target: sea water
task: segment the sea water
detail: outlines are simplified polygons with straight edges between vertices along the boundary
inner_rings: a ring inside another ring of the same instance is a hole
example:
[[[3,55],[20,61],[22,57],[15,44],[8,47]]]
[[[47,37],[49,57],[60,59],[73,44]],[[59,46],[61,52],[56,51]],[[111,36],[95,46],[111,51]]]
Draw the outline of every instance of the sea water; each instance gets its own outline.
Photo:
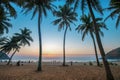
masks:
[[[66,62],[72,62],[70,61],[75,62],[88,62],[92,61],[90,62],[96,61],[96,58],[94,54],[85,54],[81,55],[66,55]],[[35,57],[31,56],[15,56],[13,59],[13,61],[19,61],[17,60],[26,61],[34,61],[34,62],[38,61],[38,57],[33,56]],[[45,62],[52,62],[50,61],[62,62],[63,60],[63,56],[62,55],[60,56],[49,56],[51,57],[47,56],[48,57],[44,56],[42,57],[42,61]],[[98,56],[100,60],[100,55],[98,55]]]
[[[75,62],[92,62],[96,61],[96,59],[95,54],[82,54],[78,55],[66,55],[66,62],[72,62],[70,61]],[[24,61],[32,61],[37,62],[38,60],[38,56],[14,56],[12,60],[13,61],[19,61],[17,60]],[[62,62],[63,60],[63,56],[61,55],[59,56],[42,56],[42,61],[45,62],[54,62],[52,61],[58,62]],[[108,61],[113,61],[111,62],[116,61],[118,61],[119,63],[120,60],[116,59],[112,60],[114,59],[108,59]],[[101,57],[102,56],[98,55],[99,61],[102,61]]]

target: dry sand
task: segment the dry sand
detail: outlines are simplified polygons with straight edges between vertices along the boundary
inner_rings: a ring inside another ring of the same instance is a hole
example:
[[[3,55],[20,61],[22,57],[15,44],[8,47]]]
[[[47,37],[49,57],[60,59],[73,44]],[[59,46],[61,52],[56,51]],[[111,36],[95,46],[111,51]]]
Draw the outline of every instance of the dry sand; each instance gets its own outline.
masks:
[[[13,65],[12,66],[0,65],[0,80],[104,80],[106,79],[105,72],[103,67],[98,67],[94,65],[90,66],[91,65],[79,65],[82,63],[75,63],[78,65],[74,65],[74,63],[71,67],[70,65],[65,67],[63,67],[59,64],[61,63],[53,63],[47,62],[49,63],[43,63],[42,69],[44,70],[42,72],[38,72],[36,71],[37,67],[37,64],[35,63],[23,63],[23,66],[19,66]],[[115,80],[120,80],[120,65],[114,66],[116,65],[112,65],[111,67],[110,65],[113,74],[115,78]]]

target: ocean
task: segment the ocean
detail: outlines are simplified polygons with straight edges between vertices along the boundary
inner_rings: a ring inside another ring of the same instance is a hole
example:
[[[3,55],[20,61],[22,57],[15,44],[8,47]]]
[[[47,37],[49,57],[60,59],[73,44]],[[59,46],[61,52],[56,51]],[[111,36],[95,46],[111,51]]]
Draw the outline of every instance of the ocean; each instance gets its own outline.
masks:
[[[66,55],[66,62],[72,62],[70,61],[75,62],[88,62],[92,61],[90,62],[96,61],[96,58],[94,54],[84,54],[82,55],[72,55],[74,56],[70,55]],[[34,61],[34,62],[38,61],[38,57],[33,56],[35,57],[31,56],[15,56],[13,59],[13,61],[19,61],[17,60],[26,61]],[[62,55],[60,56],[49,56],[51,57],[46,56],[48,57],[44,56],[42,57],[42,61],[45,62],[52,62],[50,61],[62,62],[63,60],[63,56]],[[100,59],[100,54],[99,57]]]
[[[78,62],[83,62],[96,61],[95,55],[78,55],[80,56],[76,55],[78,56],[66,56],[66,62],[71,62],[69,61]],[[44,56],[43,61],[60,61],[60,63],[63,59],[63,57],[45,57]]]
[[[66,62],[72,62],[70,61],[75,62],[92,62],[96,61],[96,59],[95,54],[82,54],[78,55],[66,55]],[[17,60],[24,61],[30,61],[37,62],[38,61],[38,57],[36,56],[14,56],[12,60],[13,61],[19,61]],[[54,62],[52,61],[58,62],[62,62],[63,60],[63,56],[62,55],[60,56],[48,56],[50,57],[46,56],[48,57],[44,56],[42,57],[42,61],[45,62]],[[111,59],[113,60],[109,59],[107,60],[110,61],[120,61],[120,60],[114,59],[115,60]],[[102,61],[101,57],[102,56],[98,55],[99,61]]]

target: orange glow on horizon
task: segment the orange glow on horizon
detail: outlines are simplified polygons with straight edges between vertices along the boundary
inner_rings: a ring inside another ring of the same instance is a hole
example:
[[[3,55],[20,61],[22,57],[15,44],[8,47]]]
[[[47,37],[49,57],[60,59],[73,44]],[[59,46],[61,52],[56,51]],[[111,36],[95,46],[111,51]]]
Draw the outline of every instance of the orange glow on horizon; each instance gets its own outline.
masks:
[[[37,56],[35,57],[39,56],[39,50],[38,49],[34,49],[29,47],[27,48],[22,48],[18,54],[28,56],[26,55],[33,56]],[[61,50],[48,49],[44,49],[46,50],[43,50],[43,56],[45,57],[49,57],[62,56],[63,55],[63,51]],[[91,51],[80,50],[82,51],[73,51],[75,50],[71,51],[73,50],[67,51],[66,49],[66,55],[72,56],[77,55],[88,54],[90,53],[87,53]],[[92,51],[91,52],[92,54]],[[93,53],[94,55],[94,52]],[[21,54],[22,53],[24,54]]]
[[[51,43],[47,43],[43,45],[43,49],[42,53],[43,51],[42,56],[45,57],[49,57],[62,56],[63,54],[63,48],[62,50],[63,47],[56,44]],[[33,56],[38,57],[39,55],[39,50],[38,45],[33,45],[31,46],[26,46],[21,48],[19,53],[17,55],[29,56]],[[70,47],[66,47],[66,56],[70,55],[68,56],[80,55],[85,54],[89,54],[93,53],[94,55],[94,50],[90,49],[82,48],[84,49],[80,48],[82,49],[79,48],[75,49],[77,48]]]

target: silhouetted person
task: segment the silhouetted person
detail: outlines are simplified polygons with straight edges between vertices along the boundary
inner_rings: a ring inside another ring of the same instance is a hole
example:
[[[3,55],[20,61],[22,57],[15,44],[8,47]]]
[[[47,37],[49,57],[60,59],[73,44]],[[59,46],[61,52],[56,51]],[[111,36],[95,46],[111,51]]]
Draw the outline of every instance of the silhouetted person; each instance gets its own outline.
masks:
[[[28,62],[29,63],[31,63],[30,59]]]
[[[72,67],[73,63],[71,60],[71,65]]]
[[[16,65],[19,66],[20,66],[20,61],[18,61]]]

